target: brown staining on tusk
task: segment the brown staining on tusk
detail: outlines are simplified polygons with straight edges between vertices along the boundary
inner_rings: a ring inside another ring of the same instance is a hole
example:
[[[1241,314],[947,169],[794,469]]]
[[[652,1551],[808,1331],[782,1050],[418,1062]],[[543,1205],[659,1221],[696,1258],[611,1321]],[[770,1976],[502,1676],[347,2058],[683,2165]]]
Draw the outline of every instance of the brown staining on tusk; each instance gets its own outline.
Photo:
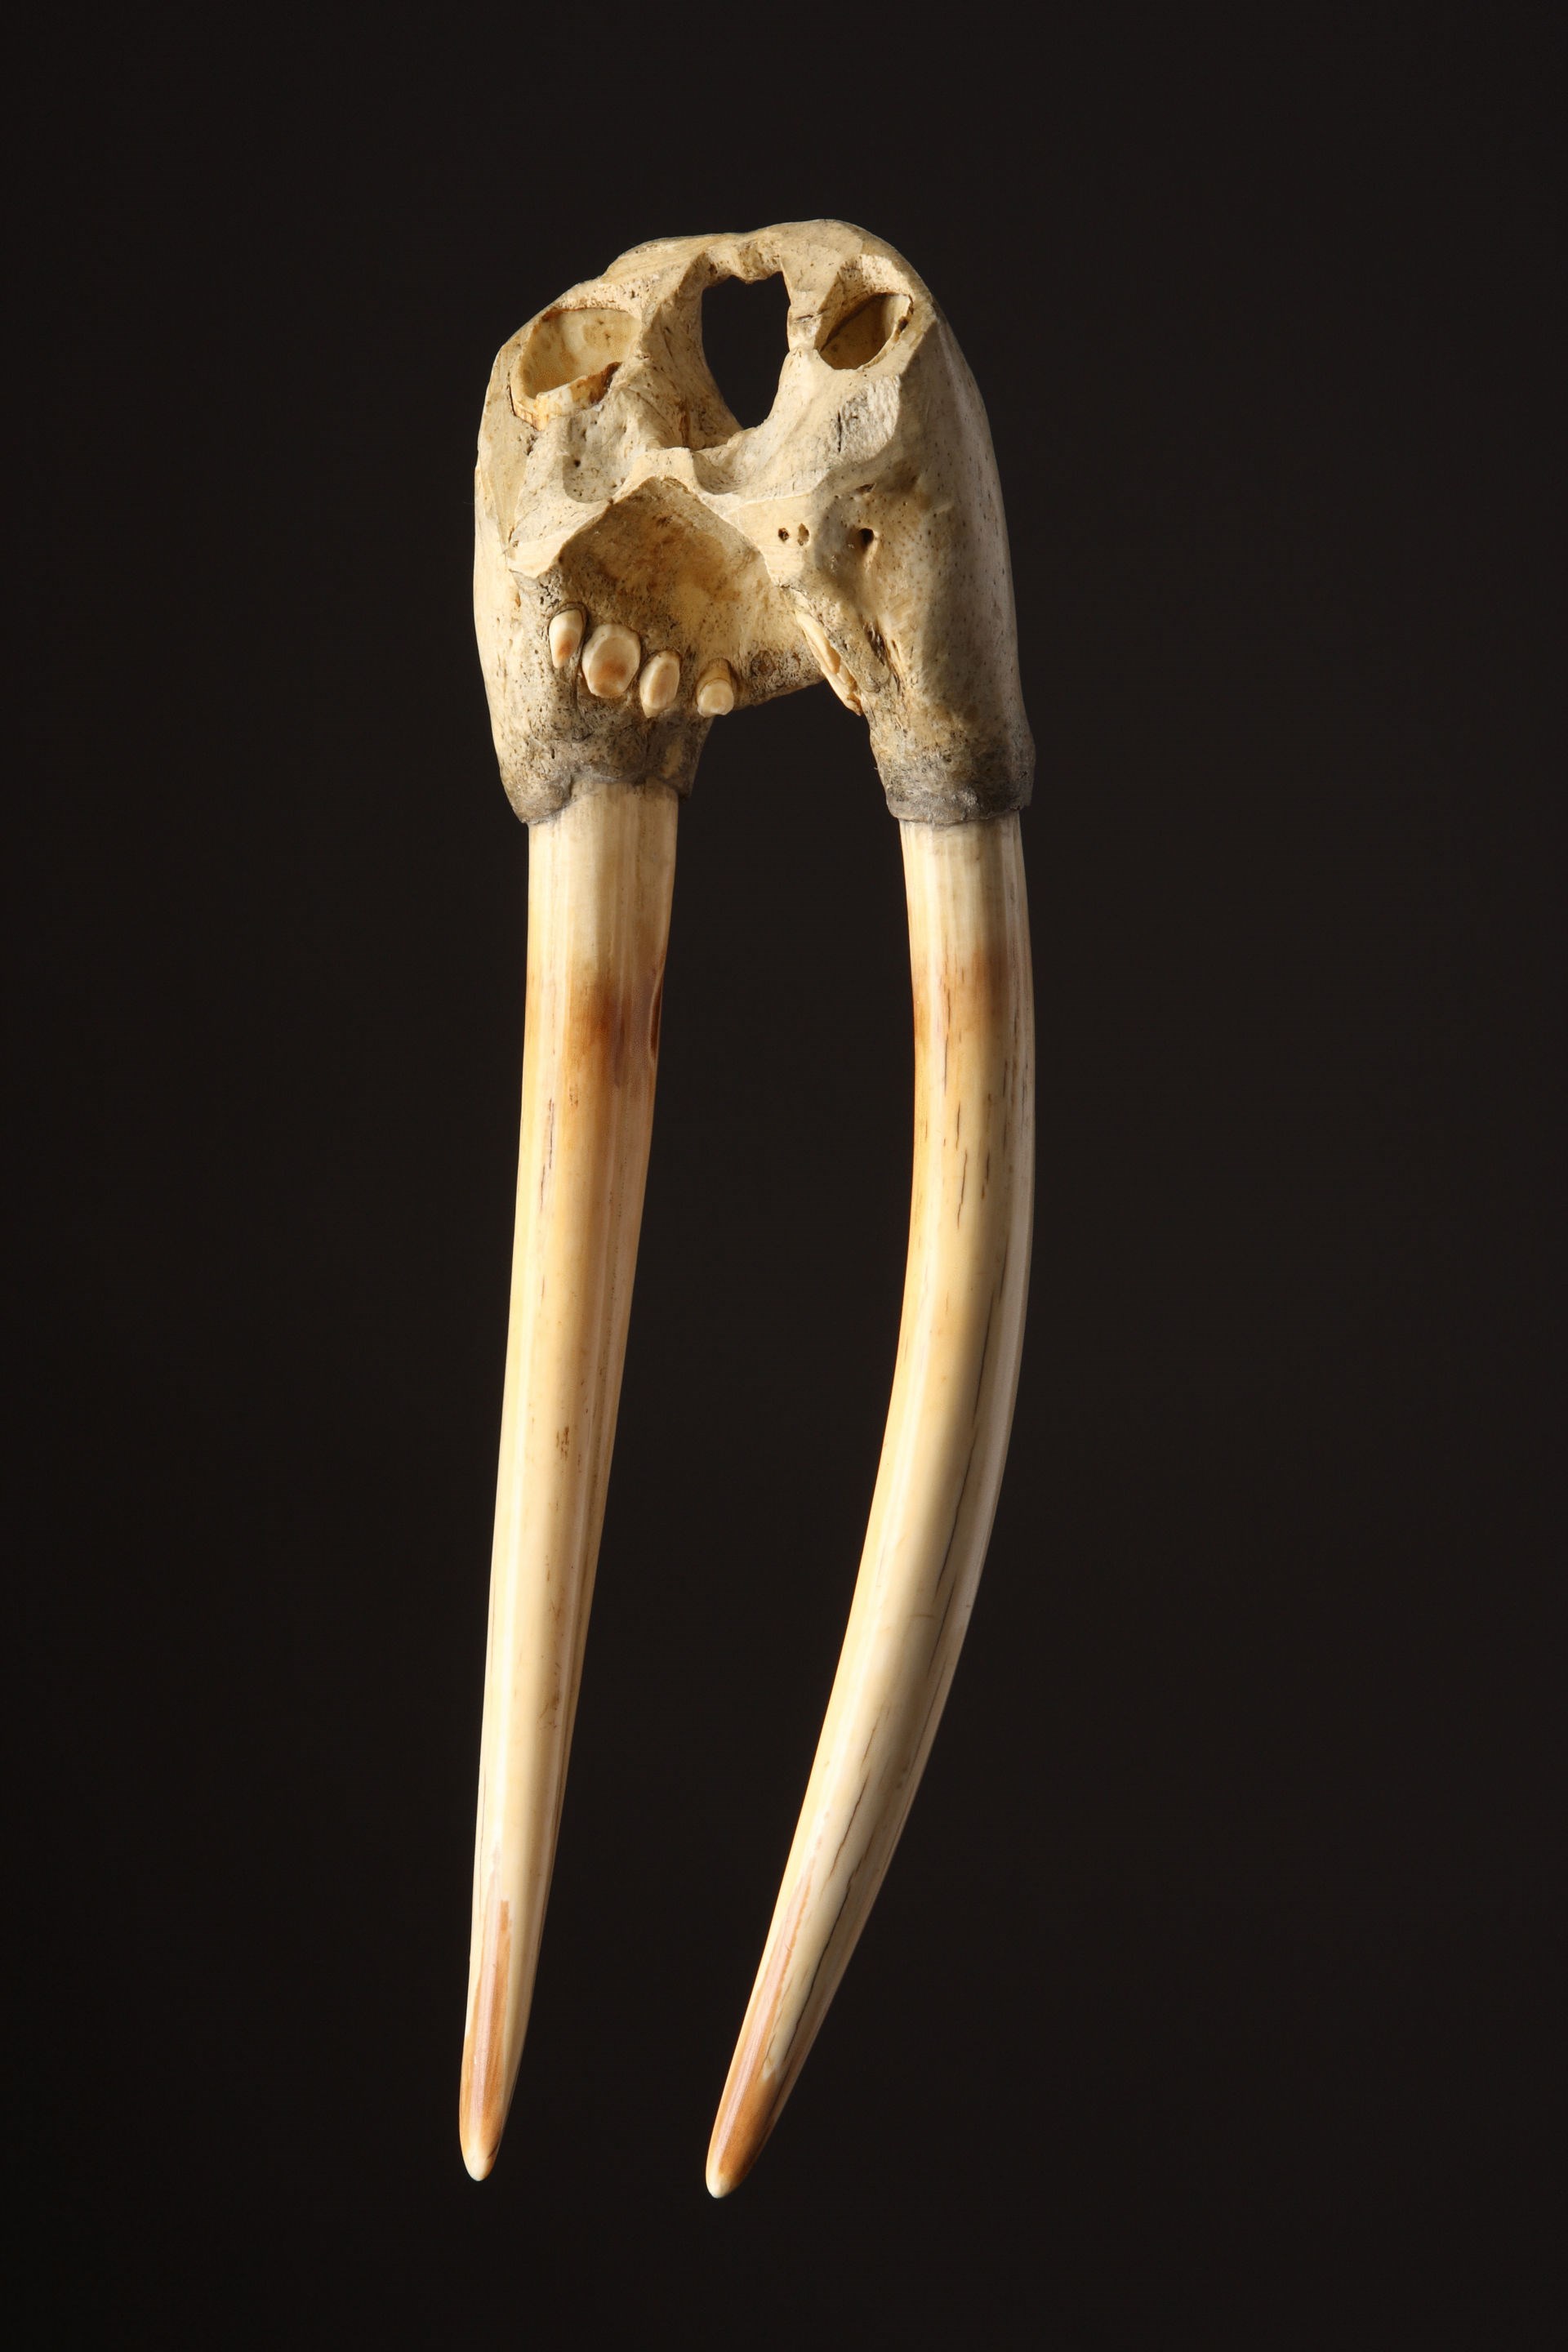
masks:
[[[879,1470],[846,1641],[775,1912],[715,2124],[707,2172],[710,2192],[721,2197],[746,2177],[789,2094],[870,1910],[910,1806],[949,1688],[984,1564],[1010,1431],[1022,1341],[1033,1207],[1033,1002],[1022,854],[1016,814],[963,825],[901,824],[910,924],[916,1069],[914,1160],[909,1251],[899,1349]]]
[[[487,1907],[479,1968],[473,1990],[460,2077],[459,2137],[466,2167],[474,2179],[482,2181],[492,2168],[502,2134],[510,2085],[504,2078],[504,2053],[511,1969],[510,1905],[493,1895]]]
[[[610,786],[585,793],[531,828],[527,990],[516,1234],[498,1481],[475,1864],[470,1973],[459,2119],[465,2160],[479,2178],[493,2164],[523,2044],[561,1811],[620,1388],[652,1121],[661,995],[674,871],[677,797],[668,788]]]

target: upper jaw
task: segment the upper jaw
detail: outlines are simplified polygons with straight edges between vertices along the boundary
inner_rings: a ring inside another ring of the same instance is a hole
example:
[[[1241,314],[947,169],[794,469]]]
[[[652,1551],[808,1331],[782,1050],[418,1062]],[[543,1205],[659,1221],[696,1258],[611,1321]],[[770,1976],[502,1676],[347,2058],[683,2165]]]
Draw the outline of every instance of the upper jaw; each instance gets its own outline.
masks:
[[[689,791],[705,730],[693,696],[682,695],[650,734],[635,707],[606,712],[553,671],[541,651],[553,614],[567,606],[626,625],[648,652],[673,652],[689,683],[723,663],[740,709],[826,677],[851,709],[863,713],[893,813],[942,823],[1001,813],[1027,800],[1034,759],[1019,685],[1007,547],[989,432],[974,382],[929,289],[891,247],[843,223],[821,222],[644,246],[545,308],[498,354],[484,407],[476,486],[476,616],[502,779],[520,815],[531,819],[562,804],[580,782],[659,781]],[[757,278],[780,271],[790,292],[789,347],[773,410],[754,429],[737,426],[709,372],[700,334],[702,290],[722,278]]]

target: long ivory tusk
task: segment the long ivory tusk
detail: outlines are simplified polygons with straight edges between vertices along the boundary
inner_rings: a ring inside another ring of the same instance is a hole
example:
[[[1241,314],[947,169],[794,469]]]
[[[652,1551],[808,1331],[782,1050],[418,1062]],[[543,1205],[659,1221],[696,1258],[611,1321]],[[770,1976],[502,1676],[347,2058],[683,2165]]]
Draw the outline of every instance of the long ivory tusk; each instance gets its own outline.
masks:
[[[465,2164],[477,2179],[489,2173],[501,2137],[525,2033],[556,1840],[613,1444],[650,1139],[675,854],[678,795],[665,786],[607,786],[584,794],[531,825],[527,984],[519,1184],[487,1654],[467,2028],[458,2118]]]
[[[719,2110],[708,2159],[707,2186],[721,2198],[744,2179],[777,2119],[851,1955],[906,1819],[951,1682],[984,1559],[1003,1471],[1017,1383],[1033,1221],[1033,1001],[1024,874],[1017,814],[952,825],[901,824],[910,939],[915,1045],[915,1134],[910,1242],[900,1341],[888,1423],[858,1585],[834,1687],[766,1945]]]

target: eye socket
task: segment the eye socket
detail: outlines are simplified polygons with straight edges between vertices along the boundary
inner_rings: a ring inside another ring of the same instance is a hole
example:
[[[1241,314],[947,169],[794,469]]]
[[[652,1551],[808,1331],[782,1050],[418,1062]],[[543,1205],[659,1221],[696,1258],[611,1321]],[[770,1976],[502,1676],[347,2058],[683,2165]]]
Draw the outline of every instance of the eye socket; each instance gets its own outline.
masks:
[[[855,306],[842,318],[821,347],[820,357],[837,370],[855,369],[869,363],[902,330],[909,317],[909,298],[899,294],[873,295]]]
[[[524,398],[532,400],[571,383],[607,372],[624,360],[636,339],[637,322],[630,314],[613,309],[587,308],[551,313],[538,322],[517,362],[516,387]]]

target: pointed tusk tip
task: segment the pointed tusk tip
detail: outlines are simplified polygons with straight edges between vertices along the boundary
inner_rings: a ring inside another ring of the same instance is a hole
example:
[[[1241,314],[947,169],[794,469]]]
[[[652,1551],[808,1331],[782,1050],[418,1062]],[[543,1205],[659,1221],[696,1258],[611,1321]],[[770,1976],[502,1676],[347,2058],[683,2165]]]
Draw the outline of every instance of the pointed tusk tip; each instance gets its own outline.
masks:
[[[493,2168],[499,2151],[500,2135],[487,2130],[465,2118],[460,2126],[460,2146],[466,2169],[474,2180],[481,2181],[488,2178]]]
[[[458,2118],[460,2147],[465,2167],[472,2179],[480,2182],[489,2175],[497,2159],[506,2124],[508,2102],[499,2095],[499,2083],[492,2077],[482,2088],[474,2082],[473,2053],[465,2048]],[[481,2066],[481,2076],[490,2071]],[[500,2046],[498,2034],[492,2046]]]
[[[742,2134],[721,2127],[715,2131],[707,2158],[705,2179],[709,2194],[717,2200],[728,2197],[747,2179],[761,2151],[761,2144],[749,2141]]]

